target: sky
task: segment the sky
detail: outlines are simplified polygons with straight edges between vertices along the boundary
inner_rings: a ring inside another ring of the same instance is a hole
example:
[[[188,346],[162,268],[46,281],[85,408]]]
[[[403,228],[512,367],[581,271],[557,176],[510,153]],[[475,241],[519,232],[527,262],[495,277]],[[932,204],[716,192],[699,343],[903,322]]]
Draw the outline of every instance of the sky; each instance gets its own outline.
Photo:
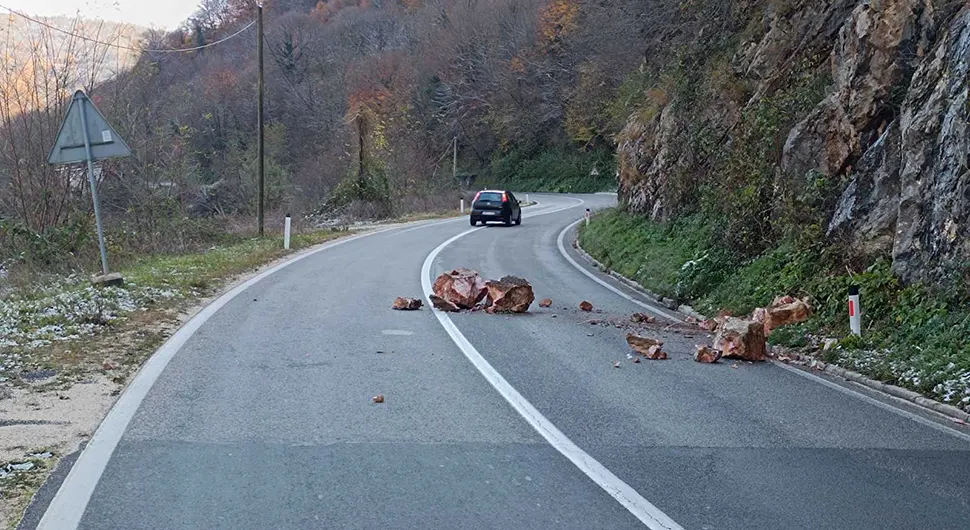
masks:
[[[83,18],[98,19],[130,23],[145,27],[164,29],[173,29],[196,11],[200,0],[20,0],[0,0],[0,5],[29,15],[44,16],[64,15],[73,16],[79,13]],[[0,9],[0,14],[5,10]]]

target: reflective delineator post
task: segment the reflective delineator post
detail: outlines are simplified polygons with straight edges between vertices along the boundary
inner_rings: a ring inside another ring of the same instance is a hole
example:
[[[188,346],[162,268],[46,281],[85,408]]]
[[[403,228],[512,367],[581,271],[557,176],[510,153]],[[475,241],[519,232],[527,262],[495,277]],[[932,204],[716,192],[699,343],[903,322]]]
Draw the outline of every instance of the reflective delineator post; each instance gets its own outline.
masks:
[[[290,250],[291,232],[291,218],[290,214],[285,215],[284,230],[284,250]]]
[[[460,201],[460,213],[463,214],[465,213],[465,202],[463,198]]]
[[[849,286],[849,316],[850,328],[853,334],[861,337],[861,310],[859,290],[859,286]]]
[[[588,227],[590,223],[591,216],[591,212],[589,208],[587,208],[585,212],[585,225]]]

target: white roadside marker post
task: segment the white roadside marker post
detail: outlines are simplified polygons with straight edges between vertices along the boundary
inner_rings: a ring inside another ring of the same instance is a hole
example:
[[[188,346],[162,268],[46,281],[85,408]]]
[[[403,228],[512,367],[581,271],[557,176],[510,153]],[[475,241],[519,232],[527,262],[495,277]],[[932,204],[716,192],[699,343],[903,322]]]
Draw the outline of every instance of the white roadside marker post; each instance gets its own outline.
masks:
[[[465,202],[463,198],[460,201],[460,213],[463,214],[465,213]]]
[[[285,215],[284,230],[284,250],[290,250],[291,232],[291,218],[290,214]]]
[[[590,223],[591,216],[591,212],[589,208],[587,208],[585,212],[585,223],[586,227],[588,227]]]
[[[853,334],[857,336],[861,336],[861,310],[859,290],[859,286],[849,286],[849,316],[850,328]]]

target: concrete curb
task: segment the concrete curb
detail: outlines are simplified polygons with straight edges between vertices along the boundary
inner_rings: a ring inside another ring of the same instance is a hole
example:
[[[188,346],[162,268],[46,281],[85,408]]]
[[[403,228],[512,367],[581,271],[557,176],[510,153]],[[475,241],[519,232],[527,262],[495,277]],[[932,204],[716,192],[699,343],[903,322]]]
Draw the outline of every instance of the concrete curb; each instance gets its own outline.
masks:
[[[859,384],[868,388],[914,404],[950,418],[970,424],[970,413],[966,412],[959,408],[930,399],[914,391],[868,378],[862,374],[828,363],[813,358],[806,366],[836,377]],[[590,255],[581,246],[577,237],[573,245],[582,258],[602,272],[608,274],[625,285],[645,296],[654,300],[670,309],[694,318],[700,321],[707,320],[705,316],[695,311],[691,306],[685,305],[678,306],[673,300],[663,297],[644,288],[637,283],[614,271],[610,270]],[[775,362],[786,362],[786,364],[798,364],[774,359]]]

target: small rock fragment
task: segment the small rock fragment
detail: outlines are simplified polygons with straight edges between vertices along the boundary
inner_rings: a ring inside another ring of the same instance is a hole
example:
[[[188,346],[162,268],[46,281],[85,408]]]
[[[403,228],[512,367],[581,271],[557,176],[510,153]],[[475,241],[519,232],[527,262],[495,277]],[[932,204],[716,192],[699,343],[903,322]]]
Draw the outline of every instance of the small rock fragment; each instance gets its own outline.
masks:
[[[613,366],[618,369],[619,367],[620,369],[621,365],[619,361],[614,361]]]
[[[419,299],[403,297],[397,297],[391,309],[405,311],[410,311],[419,310],[423,306],[423,302]]]
[[[715,320],[710,319],[699,322],[698,325],[699,327],[709,332],[715,331],[718,325],[718,324]]]
[[[656,318],[649,315],[642,313],[634,313],[631,317],[631,321],[634,323],[654,323]]]
[[[385,402],[385,398],[383,394],[378,394],[372,398],[372,402],[375,403],[379,404]]]
[[[722,356],[721,352],[707,346],[697,346],[697,351],[695,352],[694,359],[696,362],[709,364],[718,362]]]
[[[637,356],[632,359],[632,362],[637,364],[641,363],[641,360],[639,356]]]
[[[586,312],[590,312],[593,310],[593,306],[590,302],[586,301],[582,301],[579,305],[579,307],[582,311]]]
[[[543,308],[548,308],[552,306],[553,305],[553,301],[552,300],[547,298],[540,301],[538,305]]]

